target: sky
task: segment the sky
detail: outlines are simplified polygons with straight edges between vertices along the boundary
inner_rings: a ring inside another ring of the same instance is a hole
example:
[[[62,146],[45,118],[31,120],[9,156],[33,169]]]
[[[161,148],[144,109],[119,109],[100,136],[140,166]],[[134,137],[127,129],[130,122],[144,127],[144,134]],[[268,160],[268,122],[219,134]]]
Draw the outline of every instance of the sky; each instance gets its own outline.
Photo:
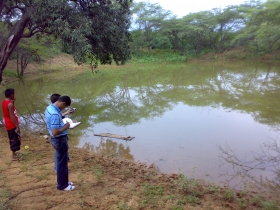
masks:
[[[239,5],[245,2],[245,0],[150,0],[150,3],[158,3],[163,9],[168,10],[169,10],[180,18],[192,12],[197,12],[201,11],[210,10],[214,8],[223,8],[229,5]],[[149,1],[147,0],[133,0],[136,2],[145,1]]]

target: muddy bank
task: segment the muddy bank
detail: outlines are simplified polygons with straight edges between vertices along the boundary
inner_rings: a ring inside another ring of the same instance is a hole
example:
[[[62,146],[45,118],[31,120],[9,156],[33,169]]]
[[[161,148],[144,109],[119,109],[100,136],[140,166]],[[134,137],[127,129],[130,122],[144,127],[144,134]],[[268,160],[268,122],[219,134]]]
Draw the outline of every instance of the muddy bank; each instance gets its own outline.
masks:
[[[56,190],[56,175],[53,169],[53,147],[42,136],[30,133],[24,133],[22,137],[22,147],[21,151],[23,160],[19,161],[11,161],[8,140],[5,129],[1,126],[0,131],[1,135],[0,140],[0,209],[41,209],[125,209],[262,209],[265,199],[271,205],[277,205],[265,198],[258,197],[256,192],[238,191],[208,183],[185,176],[174,174],[163,174],[158,171],[154,165],[148,166],[142,163],[138,163],[114,157],[99,155],[71,145],[71,135],[69,141],[70,147],[69,151],[71,159],[69,163],[70,176],[70,181],[74,182],[76,189],[70,192]],[[24,146],[29,146],[29,149],[24,149]]]

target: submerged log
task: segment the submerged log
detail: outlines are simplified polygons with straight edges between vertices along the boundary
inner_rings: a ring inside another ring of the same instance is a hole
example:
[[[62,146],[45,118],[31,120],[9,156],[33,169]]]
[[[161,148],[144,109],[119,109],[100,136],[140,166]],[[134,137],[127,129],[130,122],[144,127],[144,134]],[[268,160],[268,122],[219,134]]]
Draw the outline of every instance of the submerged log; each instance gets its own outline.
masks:
[[[126,140],[130,140],[129,141],[135,138],[136,137],[129,136],[125,136],[116,134],[106,133],[102,133],[98,134],[94,134],[94,136],[108,137],[120,139]]]

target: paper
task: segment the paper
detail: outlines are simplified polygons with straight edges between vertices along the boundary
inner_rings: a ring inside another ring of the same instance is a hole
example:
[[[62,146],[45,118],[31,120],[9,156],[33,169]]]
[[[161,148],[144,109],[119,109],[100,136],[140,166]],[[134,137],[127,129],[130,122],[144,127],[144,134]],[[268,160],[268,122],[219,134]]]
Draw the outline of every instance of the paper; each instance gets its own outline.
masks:
[[[72,129],[76,127],[82,123],[80,122],[74,122],[69,118],[64,118],[63,121],[65,125],[68,121],[70,123],[70,127],[68,128]]]

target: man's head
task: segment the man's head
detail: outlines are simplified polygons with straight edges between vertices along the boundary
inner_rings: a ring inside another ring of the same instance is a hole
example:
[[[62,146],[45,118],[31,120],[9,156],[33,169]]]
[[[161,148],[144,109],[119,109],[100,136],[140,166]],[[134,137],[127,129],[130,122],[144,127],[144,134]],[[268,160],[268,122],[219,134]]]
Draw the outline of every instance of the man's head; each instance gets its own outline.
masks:
[[[51,102],[51,103],[55,103],[59,98],[61,95],[56,93],[55,93],[53,94],[52,94],[50,98]]]
[[[58,98],[58,100],[53,104],[55,105],[61,110],[65,109],[66,108],[71,105],[71,100],[69,96],[62,96]]]
[[[5,97],[10,99],[14,99],[14,96],[15,92],[13,88],[9,88],[4,91]]]

